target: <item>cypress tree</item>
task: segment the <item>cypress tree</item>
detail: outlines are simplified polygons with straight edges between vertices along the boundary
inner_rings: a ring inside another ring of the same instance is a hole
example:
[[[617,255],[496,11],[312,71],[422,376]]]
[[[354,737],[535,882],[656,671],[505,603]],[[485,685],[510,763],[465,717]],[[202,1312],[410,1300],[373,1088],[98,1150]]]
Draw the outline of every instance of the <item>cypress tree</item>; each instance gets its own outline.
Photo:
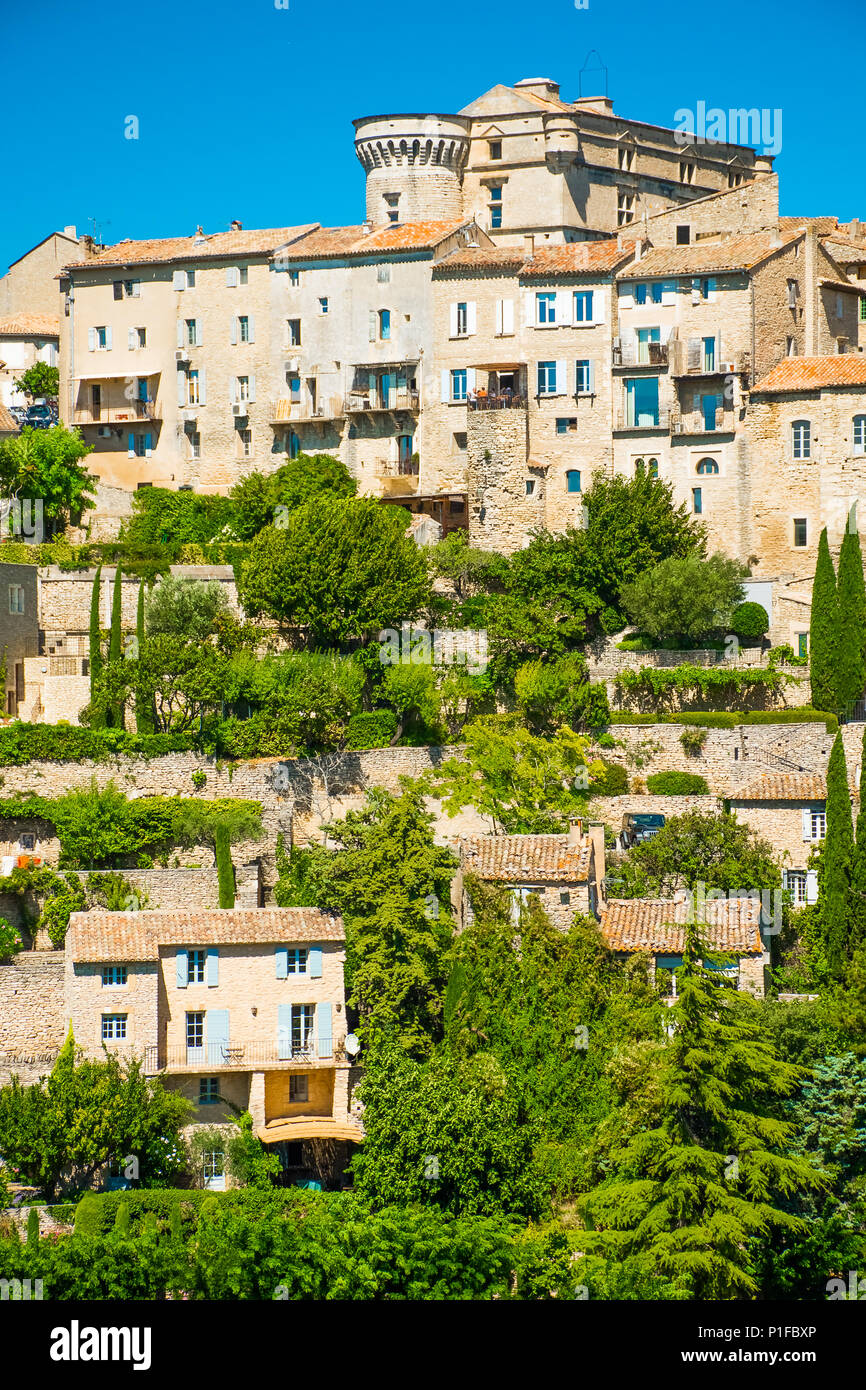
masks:
[[[216,865],[218,876],[219,902],[220,908],[233,908],[235,903],[235,889],[234,872],[231,855],[231,840],[229,826],[221,821],[217,821],[214,832]]]
[[[28,1248],[38,1247],[40,1234],[39,1212],[36,1207],[31,1206],[28,1213],[26,1243]]]
[[[838,708],[850,717],[855,703],[862,698],[866,684],[866,588],[859,534],[856,529],[855,511],[853,507],[840,551],[837,590],[839,645],[836,684]]]
[[[841,977],[850,949],[852,876],[854,856],[854,839],[850,796],[847,778],[847,768],[841,732],[837,732],[827,769],[826,833],[818,868],[819,905],[818,910],[821,936],[830,973],[835,978]]]
[[[838,623],[836,577],[828,543],[826,527],[821,531],[812,594],[809,645],[812,707],[816,709],[835,713],[837,709],[836,673],[838,642]]]
[[[154,729],[153,713],[148,695],[140,680],[136,687],[135,702],[136,730],[139,734],[152,733]],[[136,628],[137,648],[137,660],[141,661],[143,656],[145,639],[145,581],[141,580],[138,594]]]
[[[116,568],[112,597],[111,620],[108,658],[110,667],[114,668],[121,658],[122,648],[121,617],[122,589],[122,571],[119,562]],[[109,724],[114,727],[123,727],[123,705],[112,701],[109,710]]]
[[[100,621],[100,609],[101,563],[97,568],[92,590],[90,614],[89,643],[90,693],[92,704],[97,692],[97,687],[103,664]],[[93,727],[99,727],[105,723],[101,710],[99,715],[93,714]]]
[[[851,881],[850,916],[850,951],[852,956],[861,947],[866,946],[866,730],[864,730],[861,758],[860,801],[856,827],[856,834]]]

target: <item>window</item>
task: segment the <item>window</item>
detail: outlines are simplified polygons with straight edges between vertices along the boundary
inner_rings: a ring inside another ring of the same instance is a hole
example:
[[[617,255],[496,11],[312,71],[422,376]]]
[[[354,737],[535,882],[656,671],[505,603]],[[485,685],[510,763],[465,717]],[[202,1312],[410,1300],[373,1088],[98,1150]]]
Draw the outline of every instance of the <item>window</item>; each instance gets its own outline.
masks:
[[[146,345],[146,328],[142,327],[139,327],[132,330],[136,340],[135,345],[139,348],[144,348]]]
[[[686,245],[690,244],[690,225],[685,224],[676,226],[676,244],[681,245]]]
[[[835,297],[835,313],[837,319],[842,319],[844,316],[844,303],[842,294],[838,293]]]
[[[301,319],[287,319],[288,341],[288,346],[297,347],[301,346]]]
[[[391,270],[390,265],[384,264],[377,266],[377,283],[386,284],[390,283],[391,277]]]
[[[127,1037],[127,1014],[103,1014],[101,1020],[101,1036],[103,1041],[121,1040]]]
[[[300,280],[300,271],[293,269],[288,271],[290,287],[295,288],[299,286]]]
[[[855,455],[863,455],[866,451],[866,415],[861,415],[854,416],[853,423],[853,451]]]
[[[453,446],[453,450],[457,452],[464,452],[468,446],[468,437],[467,432],[463,431],[453,432],[452,440]]]
[[[635,285],[634,290],[634,303],[639,306],[647,303],[647,284],[640,283]]]
[[[320,314],[327,315],[329,311],[329,302],[327,297],[319,297],[318,301]]]
[[[715,337],[706,337],[702,339],[703,351],[703,357],[702,370],[706,373],[713,373],[715,370],[716,356]]]
[[[657,428],[659,423],[658,389],[659,377],[649,376],[625,380],[626,404],[626,426],[637,428]]]
[[[186,1017],[186,1044],[189,1049],[204,1048],[204,1024],[205,1016],[204,1012],[187,1012]]]
[[[593,323],[593,291],[575,291],[574,296],[574,323]]]
[[[808,638],[809,634],[805,630],[796,634],[797,640],[797,653],[799,657],[804,658],[808,657]]]
[[[694,181],[695,163],[688,161],[680,161],[679,166],[679,180],[681,183],[690,184]]]
[[[795,518],[793,521],[793,545],[798,548],[807,546],[807,519],[803,518]]]
[[[129,451],[134,457],[139,457],[144,458],[149,456],[150,452],[150,436],[143,433],[130,434],[131,448]]]
[[[451,371],[451,400],[455,402],[461,402],[466,400],[467,396],[467,369],[455,369]]]
[[[23,832],[20,837],[19,842],[20,850],[34,852],[36,845],[36,835],[32,832]]]
[[[694,514],[702,514],[702,489],[698,487],[692,489],[693,505],[693,510]]]
[[[567,432],[576,431],[577,427],[577,419],[573,417],[569,418],[556,418],[556,430],[557,434],[566,434]]]
[[[25,611],[25,599],[24,588],[19,585],[8,585],[9,609],[10,614],[23,614]]]
[[[195,270],[188,270],[186,273],[186,286],[188,290],[195,290]],[[183,271],[180,271],[181,275],[183,275]]]
[[[189,445],[189,455],[191,459],[200,459],[201,455],[201,437],[199,431],[190,431],[188,435]]]
[[[306,948],[289,948],[287,952],[289,974],[306,974],[307,966],[308,952]]]
[[[246,402],[250,400],[249,389],[249,377],[245,375],[236,377],[236,393],[238,402]]]
[[[811,838],[814,841],[823,840],[826,836],[826,811],[811,811],[809,815]]]
[[[197,321],[194,319],[188,319],[185,321],[187,337],[187,342],[189,346],[197,346]]]
[[[799,420],[792,423],[792,455],[795,460],[807,459],[811,457],[811,430],[809,421]]]
[[[534,495],[536,491],[536,479],[525,479],[525,494],[529,497]]]
[[[105,965],[102,969],[102,983],[104,987],[115,986],[124,986],[127,982],[127,967],[124,965]]]
[[[566,474],[566,478],[567,492],[572,493],[581,493],[581,475],[579,470],[569,470]]]
[[[653,304],[662,304],[663,283],[660,281],[650,283],[649,287],[650,291],[650,299]]]
[[[449,500],[449,514],[454,515],[462,515],[465,511],[465,501],[461,498],[456,498]]]
[[[559,900],[561,905],[570,905],[570,891],[566,890],[562,890],[559,894]]]
[[[554,325],[556,321],[556,292],[537,292],[536,297],[536,325]]]
[[[786,354],[789,358],[797,356],[797,343],[795,338],[789,335],[786,339]]]
[[[294,459],[298,457],[300,450],[300,441],[298,436],[294,432],[290,432],[288,438],[288,452],[290,459]]]
[[[719,472],[719,465],[714,459],[704,458],[698,464],[696,470],[698,474],[709,475],[717,475]]]
[[[729,171],[728,176],[728,187],[732,189],[740,186],[743,180],[743,174],[739,171]]]
[[[711,296],[715,293],[716,287],[716,282],[714,277],[704,277],[700,279],[699,288],[700,298],[704,300],[709,300]]]
[[[306,1075],[291,1075],[289,1081],[289,1103],[307,1103],[309,1099],[309,1077]]]
[[[620,192],[618,195],[617,214],[617,226],[628,225],[633,220],[633,216],[635,199],[633,194]]]
[[[248,316],[244,315],[238,317],[238,338],[241,343],[247,343],[250,341],[249,320]]]
[[[239,441],[240,441],[241,453],[243,457],[251,457],[253,454],[253,433],[251,428],[246,428],[238,431]]]
[[[188,984],[205,983],[206,959],[206,951],[202,949],[193,949],[188,951]]]
[[[591,361],[588,359],[578,359],[575,364],[575,386],[576,394],[585,393],[590,393],[592,390],[592,376]]]
[[[140,297],[141,282],[138,280],[124,280],[124,293],[126,297]]]
[[[555,361],[538,362],[537,373],[538,395],[557,394],[557,365]]]
[[[386,309],[381,309],[378,315],[378,326],[379,336],[381,340],[386,341],[390,339],[391,317],[390,310]]]
[[[627,172],[632,170],[634,165],[634,148],[628,145],[620,145],[618,151],[618,165],[619,169]]]
[[[195,369],[191,369],[188,374],[187,379],[187,397],[188,405],[194,406],[200,404],[200,376],[199,371]]]
[[[310,1004],[296,1004],[291,1006],[291,1049],[292,1055],[297,1055],[307,1050],[313,1043],[313,1032],[314,1006]]]
[[[866,321],[866,297],[861,297],[859,303],[859,320],[862,322]]]
[[[107,348],[109,343],[109,329],[105,326],[100,326],[95,329],[96,339],[96,345],[97,349],[102,350]]]
[[[658,479],[658,462],[656,458],[649,458],[646,465],[647,470],[649,477]]]
[[[456,336],[465,336],[468,332],[468,306],[466,302],[458,302],[456,306]]]
[[[225,1186],[225,1154],[221,1151],[206,1151],[203,1155],[203,1174],[204,1186],[213,1190],[223,1190]]]
[[[650,348],[650,344],[660,344],[661,338],[661,331],[659,327],[641,328],[637,332],[637,363],[642,364],[649,364],[654,359]],[[657,353],[655,361],[660,360]]]
[[[791,894],[793,905],[799,907],[804,906],[807,901],[807,875],[805,870],[785,870],[784,875],[784,888]]]
[[[489,188],[489,203],[490,229],[499,229],[502,225],[502,185],[491,185]]]
[[[502,156],[502,141],[498,139],[488,141],[488,155],[490,160],[501,160]]]
[[[239,285],[248,285],[248,267],[244,266],[239,267]]]
[[[787,306],[790,308],[796,308],[797,300],[799,292],[798,283],[797,279],[787,279]]]
[[[219,1103],[219,1077],[201,1077],[199,1083],[199,1097],[198,1101],[199,1105],[211,1105]]]

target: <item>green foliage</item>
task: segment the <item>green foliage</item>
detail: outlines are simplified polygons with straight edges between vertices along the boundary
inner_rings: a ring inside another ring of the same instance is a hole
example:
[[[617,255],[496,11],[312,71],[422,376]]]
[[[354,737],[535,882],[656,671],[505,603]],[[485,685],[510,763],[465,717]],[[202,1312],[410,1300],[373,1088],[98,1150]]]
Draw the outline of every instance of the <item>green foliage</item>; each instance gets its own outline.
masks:
[[[271,474],[255,472],[240,480],[229,493],[234,509],[232,525],[236,533],[245,540],[250,540],[266,527],[313,499],[320,497],[324,500],[354,497],[357,485],[342,460],[326,454],[310,455],[302,452]]]
[[[619,694],[657,710],[677,699],[699,699],[730,704],[741,699],[744,694],[762,702],[770,695],[782,690],[793,678],[773,667],[748,668],[704,667],[685,663],[675,667],[664,668],[645,666],[636,671],[623,669],[616,677],[616,688]],[[618,716],[614,712],[610,722],[616,722]]]
[[[191,779],[193,786],[196,791],[202,790],[207,783],[207,775],[203,769],[195,769],[191,774]]]
[[[238,654],[231,661],[224,693],[234,709],[247,715],[246,719],[232,716],[221,725],[217,735],[220,751],[239,757],[294,755],[314,750],[341,747],[351,720],[362,708],[366,680],[364,671],[358,660],[332,652],[286,652],[259,660],[247,654]]]
[[[302,628],[316,645],[367,644],[380,629],[393,627],[419,613],[429,600],[430,586],[424,559],[416,544],[405,535],[406,517],[402,508],[384,507],[372,498],[310,501],[289,514],[285,528],[267,527],[254,540],[239,580],[239,596],[247,612],[254,616],[266,613],[283,623]]]
[[[836,676],[840,635],[836,578],[825,527],[821,532],[812,591],[809,645],[812,705],[817,708],[838,711]]]
[[[122,538],[128,543],[141,546],[154,546],[167,543],[205,543],[212,540],[231,525],[234,514],[234,507],[228,498],[218,495],[154,487],[138,489],[132,496],[132,516],[123,529]]]
[[[860,541],[852,507],[851,522],[845,531],[840,552],[837,589],[838,645],[838,659],[835,671],[837,707],[851,716],[855,702],[862,698],[866,687],[866,590]]]
[[[45,725],[14,722],[0,729],[0,766],[22,766],[35,761],[62,762],[107,761],[121,755],[152,759],[169,753],[190,751],[196,744],[191,734],[135,734],[119,729],[103,729],[74,726]]]
[[[147,690],[139,686],[135,691],[135,709],[136,733],[141,735],[154,733],[153,711]],[[136,629],[136,656],[142,656],[146,640],[145,629],[145,581],[141,580],[139,587],[137,602]]]
[[[707,889],[755,891],[777,889],[780,877],[780,870],[772,845],[756,835],[752,829],[732,816],[694,810],[667,819],[665,825],[651,838],[630,848],[619,871],[622,877],[617,889],[617,896],[627,898],[657,897],[669,899],[682,887],[694,892],[699,882]]]
[[[641,629],[660,641],[694,639],[721,633],[730,626],[732,613],[743,597],[742,579],[747,572],[745,566],[716,552],[706,560],[693,553],[683,556],[671,556],[622,587],[622,602],[634,621],[640,624]]]
[[[749,601],[738,604],[732,612],[730,625],[733,632],[742,639],[761,639],[770,628],[770,620],[763,606],[755,602]]]
[[[229,1173],[235,1181],[245,1187],[251,1187],[271,1191],[273,1177],[281,1170],[278,1156],[261,1142],[255,1132],[252,1116],[245,1110],[236,1120],[237,1132],[228,1139],[226,1154]]]
[[[431,664],[423,663],[385,665],[377,697],[393,708],[398,717],[395,739],[417,730],[419,742],[441,741],[437,736],[440,714],[440,701],[436,674]]]
[[[28,1248],[32,1249],[38,1246],[40,1233],[39,1211],[36,1207],[31,1206],[28,1212],[26,1241]]]
[[[574,728],[598,728],[608,723],[610,715],[604,683],[591,684],[585,658],[580,653],[570,653],[549,662],[538,660],[525,662],[515,673],[514,688],[518,707],[533,733],[549,733],[565,723]]]
[[[359,749],[389,746],[394,740],[397,730],[397,715],[391,710],[377,710],[368,712],[361,711],[351,716],[346,726],[345,747],[349,749]]]
[[[492,590],[498,587],[504,588],[508,571],[508,560],[497,552],[487,552],[471,547],[464,531],[452,531],[449,535],[427,550],[427,558],[432,576],[449,579],[454,587],[457,598],[462,601],[480,590]]]
[[[739,726],[756,724],[767,725],[819,722],[824,723],[828,733],[835,733],[838,727],[837,715],[815,710],[810,707],[789,707],[781,710],[763,711],[710,711],[704,712],[694,711],[639,713],[617,710],[612,712],[610,725],[622,724],[626,725],[635,724],[668,723],[708,728],[734,728]]]
[[[6,918],[0,916],[0,961],[8,958],[22,949],[23,943],[20,933]]]
[[[595,765],[590,785],[590,791],[593,796],[616,796],[625,795],[629,789],[629,780],[626,768],[620,764],[615,763],[602,759]]]
[[[851,889],[854,855],[854,839],[850,796],[845,755],[841,731],[834,740],[827,771],[826,832],[818,864],[818,919],[820,936],[830,975],[837,980],[841,978],[852,951],[851,926]]]
[[[59,368],[43,361],[36,361],[22,373],[21,377],[14,380],[14,388],[33,398],[57,398],[59,391]]]
[[[680,743],[687,754],[694,756],[700,755],[708,737],[708,732],[706,728],[686,727],[680,735]]]
[[[108,661],[110,670],[116,670],[122,656],[122,570],[119,563],[116,568],[112,596],[111,619],[109,639]],[[124,718],[123,703],[111,699],[105,707],[105,721],[110,727],[123,728]]]
[[[6,497],[41,501],[46,532],[49,536],[94,505],[91,495],[97,479],[82,466],[82,461],[94,447],[84,443],[79,432],[59,425],[46,430],[26,426],[19,435],[0,440],[0,493]]]
[[[177,577],[169,575],[161,580],[149,593],[145,609],[145,630],[149,638],[158,636],[181,638],[190,643],[202,643],[213,633],[220,618],[230,613],[230,606],[223,585],[216,581],[199,581],[186,577]]]
[[[683,771],[669,770],[647,776],[647,790],[650,794],[661,795],[696,795],[709,794],[709,785],[703,776]]]
[[[148,895],[138,888],[121,874],[96,872],[88,874],[86,881],[87,891],[99,906],[108,911],[127,911],[144,909],[148,902]]]
[[[220,908],[233,908],[235,904],[235,879],[232,861],[228,826],[223,823],[218,823],[215,832],[215,855],[218,877],[219,904]]]

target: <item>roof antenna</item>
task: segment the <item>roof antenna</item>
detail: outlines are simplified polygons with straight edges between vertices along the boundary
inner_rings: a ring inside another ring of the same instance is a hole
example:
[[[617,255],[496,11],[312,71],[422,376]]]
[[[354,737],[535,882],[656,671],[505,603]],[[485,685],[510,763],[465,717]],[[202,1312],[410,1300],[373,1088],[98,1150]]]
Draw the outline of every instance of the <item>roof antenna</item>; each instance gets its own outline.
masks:
[[[599,94],[598,90],[591,90],[585,94],[594,96],[603,95],[606,99],[608,95],[608,67],[603,64],[598,49],[594,49],[589,52],[583,67],[579,72],[579,100],[585,95],[583,88],[584,84],[584,74],[591,72],[600,72],[604,73],[603,84],[603,92]],[[593,57],[597,60],[595,64],[590,64]]]

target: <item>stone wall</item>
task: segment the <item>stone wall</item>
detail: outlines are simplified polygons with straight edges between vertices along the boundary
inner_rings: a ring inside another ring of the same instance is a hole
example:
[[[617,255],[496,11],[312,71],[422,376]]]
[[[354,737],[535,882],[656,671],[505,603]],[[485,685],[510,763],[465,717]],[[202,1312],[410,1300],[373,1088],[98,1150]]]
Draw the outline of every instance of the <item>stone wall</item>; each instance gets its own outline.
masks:
[[[688,224],[693,243],[723,231],[740,234],[774,228],[778,225],[779,205],[778,174],[766,173],[735,189],[705,197],[658,214],[648,219],[647,230],[654,247],[673,247],[677,245],[677,227]]]
[[[64,993],[64,953],[24,953],[0,964],[0,1085],[6,1085],[14,1073],[30,1084],[49,1070],[66,1035],[68,1024]]]
[[[39,626],[46,634],[61,633],[88,633],[92,590],[96,572],[95,568],[70,571],[61,570],[59,566],[51,565],[39,569]],[[216,581],[222,585],[234,612],[239,613],[234,573],[232,566],[196,566],[180,565],[171,567],[170,572],[175,577],[193,578],[203,582]],[[121,588],[121,621],[124,631],[135,631],[138,596],[141,581],[138,576],[123,574]],[[105,630],[110,627],[115,567],[104,566],[101,573],[100,592],[100,623]]]
[[[705,813],[720,813],[722,808],[721,799],[713,795],[683,796],[666,796],[646,794],[628,794],[619,796],[595,798],[591,805],[591,814],[602,822],[617,834],[621,831],[623,818],[626,813],[645,813],[660,814],[668,818],[681,815],[691,811],[699,811]]]

